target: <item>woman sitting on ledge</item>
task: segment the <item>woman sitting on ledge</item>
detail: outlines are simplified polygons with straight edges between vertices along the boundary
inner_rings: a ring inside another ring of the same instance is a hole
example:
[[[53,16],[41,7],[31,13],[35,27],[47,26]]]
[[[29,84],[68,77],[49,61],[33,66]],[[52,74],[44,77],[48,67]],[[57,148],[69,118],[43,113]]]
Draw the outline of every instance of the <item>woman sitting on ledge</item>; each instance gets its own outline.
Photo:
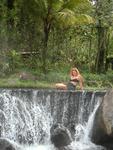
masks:
[[[81,90],[83,90],[83,78],[77,68],[72,68],[70,72],[70,80],[68,84],[67,85],[63,83],[58,83],[55,85],[57,89],[64,90],[75,90],[77,85],[79,84]]]

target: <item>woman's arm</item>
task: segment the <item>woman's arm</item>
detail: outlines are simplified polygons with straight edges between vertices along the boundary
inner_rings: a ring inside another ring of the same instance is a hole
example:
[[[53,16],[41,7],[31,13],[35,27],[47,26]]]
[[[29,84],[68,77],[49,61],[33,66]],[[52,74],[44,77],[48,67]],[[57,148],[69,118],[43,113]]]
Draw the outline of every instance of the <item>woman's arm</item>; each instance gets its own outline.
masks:
[[[79,85],[80,83],[80,89],[83,90],[83,84],[80,80]]]
[[[83,77],[81,75],[79,78],[79,85],[81,90],[83,90]]]

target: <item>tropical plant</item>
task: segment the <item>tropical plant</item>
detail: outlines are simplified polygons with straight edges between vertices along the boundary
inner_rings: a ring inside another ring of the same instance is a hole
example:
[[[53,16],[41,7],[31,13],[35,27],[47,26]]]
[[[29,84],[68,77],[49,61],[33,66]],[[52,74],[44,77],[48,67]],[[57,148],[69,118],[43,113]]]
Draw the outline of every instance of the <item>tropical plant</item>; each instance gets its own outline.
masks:
[[[46,71],[46,66],[47,52],[49,35],[51,28],[57,22],[62,27],[66,27],[74,26],[80,24],[91,23],[93,22],[92,18],[88,15],[86,15],[86,14],[91,7],[91,2],[90,4],[89,0],[30,0],[29,2],[25,0],[25,1],[28,6],[28,8],[32,14],[38,17],[39,20],[39,17],[41,21],[43,26],[43,46],[44,46],[42,50],[42,58],[43,66],[42,64],[43,70],[45,73]]]
[[[109,39],[108,41],[109,35],[110,26],[113,24],[112,18],[113,18],[112,12],[113,8],[113,0],[95,0],[95,6],[96,14],[95,12],[96,21],[96,25],[98,40],[98,48],[96,60],[96,72],[100,73],[104,71],[105,71],[106,58],[108,53],[107,50],[108,52]]]

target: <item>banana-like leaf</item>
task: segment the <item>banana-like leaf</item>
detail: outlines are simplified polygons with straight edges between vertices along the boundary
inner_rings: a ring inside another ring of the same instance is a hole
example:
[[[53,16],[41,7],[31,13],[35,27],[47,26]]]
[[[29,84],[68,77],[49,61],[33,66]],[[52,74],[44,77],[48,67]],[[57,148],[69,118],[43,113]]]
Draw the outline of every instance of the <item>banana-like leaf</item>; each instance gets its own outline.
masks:
[[[55,17],[57,21],[64,26],[72,26],[78,24],[85,24],[92,23],[94,22],[92,18],[84,13],[84,12],[81,11],[81,9],[89,7],[90,3],[89,0],[66,0],[68,1],[62,0],[28,0],[32,2],[30,3],[36,5],[32,8],[35,8],[36,13],[35,14],[42,19],[46,18],[49,21],[47,22],[51,22],[51,20],[54,20]],[[81,12],[83,13],[81,14],[80,14]]]
[[[37,12],[39,12],[38,15],[41,14],[39,15],[43,17],[45,14],[45,17],[48,13],[49,10],[49,15],[55,14],[54,13],[59,11],[64,3],[63,0],[34,0],[37,8]]]
[[[72,11],[68,9],[64,9],[63,11],[57,13],[55,17],[58,22],[64,26],[68,26],[76,24],[75,23],[75,13]]]
[[[59,12],[57,11],[61,10],[62,7],[64,3],[63,0],[50,0],[52,1],[51,6],[53,14],[55,12]]]
[[[58,22],[60,25],[60,26],[65,27],[73,26],[78,25],[89,24],[94,23],[94,19],[90,16],[85,14],[75,14],[74,11],[72,11],[68,9],[64,9],[63,11],[57,13],[56,17],[55,17]]]
[[[90,1],[88,0],[68,0],[68,1],[64,3],[63,7],[66,8],[76,11],[83,11],[81,12],[85,11],[85,12],[89,10],[91,7],[92,9],[92,5]]]
[[[95,22],[94,18],[93,18],[90,16],[85,14],[81,14],[79,15],[75,15],[76,20],[75,23],[76,24],[81,24],[79,25],[86,24],[94,24]]]
[[[47,0],[34,0],[37,8],[37,13],[38,11],[41,15],[45,14],[46,16],[48,8],[48,4]]]

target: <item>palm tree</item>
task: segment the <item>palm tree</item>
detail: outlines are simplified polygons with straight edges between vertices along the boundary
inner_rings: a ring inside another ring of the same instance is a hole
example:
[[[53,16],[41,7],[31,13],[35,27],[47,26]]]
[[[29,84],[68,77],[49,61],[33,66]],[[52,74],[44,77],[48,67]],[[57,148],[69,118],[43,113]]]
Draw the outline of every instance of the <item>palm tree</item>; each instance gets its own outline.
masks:
[[[44,34],[43,43],[44,46],[42,52],[43,70],[45,74],[46,70],[46,63],[47,53],[48,41],[49,35],[51,28],[52,25],[55,20],[56,22],[63,27],[75,26],[76,25],[86,23],[90,23],[92,22],[92,18],[88,15],[85,14],[88,12],[89,8],[91,8],[91,4],[89,0],[29,0],[29,5],[34,7],[31,8],[33,8],[32,12],[38,16],[41,20],[43,24],[43,30]],[[26,3],[28,3],[27,0]]]

